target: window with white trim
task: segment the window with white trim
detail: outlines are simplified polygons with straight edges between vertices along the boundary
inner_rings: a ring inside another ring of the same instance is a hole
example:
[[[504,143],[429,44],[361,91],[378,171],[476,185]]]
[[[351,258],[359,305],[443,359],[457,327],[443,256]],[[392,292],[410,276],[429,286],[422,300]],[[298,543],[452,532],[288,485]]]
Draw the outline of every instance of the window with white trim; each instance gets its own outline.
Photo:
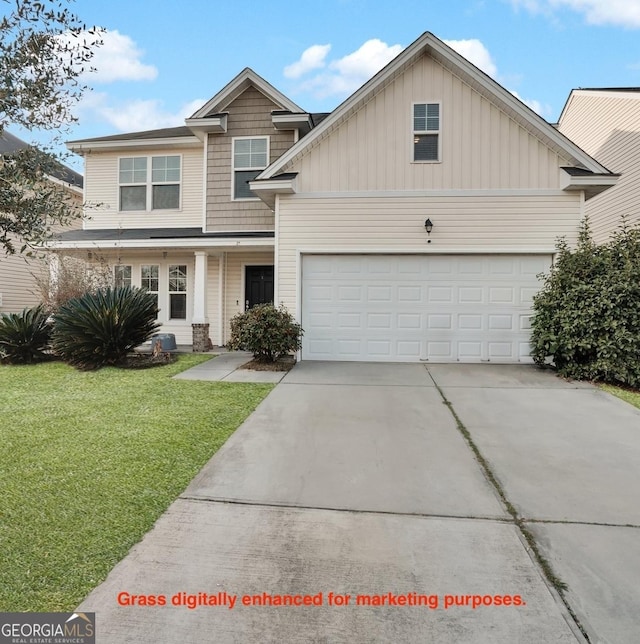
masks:
[[[125,157],[119,159],[119,211],[176,210],[180,208],[181,158],[178,154],[170,156],[136,157]]]
[[[257,199],[256,195],[249,189],[249,181],[253,180],[263,170],[267,167],[269,155],[269,137],[258,137],[254,138],[234,138],[233,143],[233,200],[250,199]]]
[[[132,284],[132,265],[115,265],[114,268],[114,284],[116,288],[128,286],[129,288]]]
[[[159,265],[141,265],[141,288],[154,295],[156,303],[156,308],[158,305],[159,283]]]
[[[440,160],[440,103],[415,103],[413,106],[413,161],[421,161],[436,162]]]
[[[187,265],[169,265],[169,282],[168,286],[169,298],[169,319],[187,319]]]

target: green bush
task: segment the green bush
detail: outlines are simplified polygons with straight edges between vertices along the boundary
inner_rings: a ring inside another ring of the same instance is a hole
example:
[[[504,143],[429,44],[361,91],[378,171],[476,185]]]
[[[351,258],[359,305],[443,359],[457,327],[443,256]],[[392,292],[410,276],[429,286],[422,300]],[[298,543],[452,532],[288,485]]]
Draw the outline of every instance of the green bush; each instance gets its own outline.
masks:
[[[48,316],[43,306],[41,305],[35,308],[25,309],[19,314],[5,314],[0,316],[0,362],[12,364],[29,364],[47,360],[50,356],[46,351],[48,347],[52,328],[48,322]]]
[[[274,362],[287,355],[300,349],[303,330],[301,326],[295,322],[290,313],[283,307],[276,307],[272,304],[261,304],[255,306],[243,313],[238,314],[231,319],[231,337],[227,347],[232,350],[244,350],[252,352],[255,359],[261,362]]]
[[[128,354],[136,347],[148,340],[160,326],[156,321],[157,308],[155,296],[144,290],[130,287],[102,289],[71,299],[60,307],[54,315],[54,328],[52,336],[52,345],[55,352],[69,363],[81,369],[96,369],[106,365],[117,365],[123,362]]]
[[[544,286],[534,299],[534,311],[532,339],[532,355],[536,364],[544,364],[551,358],[561,376],[566,377],[624,384],[634,387],[640,387],[640,229],[623,227],[608,243],[597,246],[592,242],[587,222],[582,227],[576,249],[572,251],[564,240],[559,243],[556,261],[551,273],[545,278]]]

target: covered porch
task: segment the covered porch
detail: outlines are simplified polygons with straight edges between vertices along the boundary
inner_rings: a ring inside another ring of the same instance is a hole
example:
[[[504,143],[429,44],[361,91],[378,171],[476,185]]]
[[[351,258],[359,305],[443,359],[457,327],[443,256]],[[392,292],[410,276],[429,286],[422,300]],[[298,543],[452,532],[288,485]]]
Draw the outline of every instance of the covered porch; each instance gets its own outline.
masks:
[[[71,255],[86,260],[89,266],[107,268],[116,285],[127,285],[144,288],[157,296],[161,333],[174,333],[178,345],[192,345],[193,351],[201,352],[224,346],[229,338],[231,317],[256,304],[274,299],[274,238],[272,232],[250,233],[203,233],[199,230],[146,230],[72,231],[61,235],[49,248],[60,255]]]

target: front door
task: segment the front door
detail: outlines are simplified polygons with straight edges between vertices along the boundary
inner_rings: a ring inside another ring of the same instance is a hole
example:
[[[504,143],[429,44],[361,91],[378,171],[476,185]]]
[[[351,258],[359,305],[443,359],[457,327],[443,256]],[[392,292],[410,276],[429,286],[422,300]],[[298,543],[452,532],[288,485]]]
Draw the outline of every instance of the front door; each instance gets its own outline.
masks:
[[[272,303],[274,294],[274,265],[267,266],[247,266],[245,278],[245,310],[262,303]]]

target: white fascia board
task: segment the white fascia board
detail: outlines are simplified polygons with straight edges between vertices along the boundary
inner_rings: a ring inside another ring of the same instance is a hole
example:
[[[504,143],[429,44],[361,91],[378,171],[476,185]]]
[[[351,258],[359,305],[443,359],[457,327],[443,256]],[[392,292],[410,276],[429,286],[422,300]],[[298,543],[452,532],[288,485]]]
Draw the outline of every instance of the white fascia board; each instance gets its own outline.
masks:
[[[269,178],[279,172],[306,147],[311,147],[314,141],[337,122],[345,117],[358,103],[374,93],[379,87],[383,87],[390,79],[414,58],[430,49],[453,66],[460,70],[492,96],[507,106],[522,119],[530,125],[532,130],[538,132],[541,138],[545,138],[591,171],[605,174],[609,171],[576,145],[499,84],[429,32],[426,32],[339,106],[316,128],[292,147],[261,174],[258,178]]]
[[[191,116],[191,119],[198,119],[204,117],[212,111],[224,108],[230,102],[250,85],[252,85],[276,104],[287,110],[294,112],[303,112],[304,110],[294,103],[248,67],[241,72]]]
[[[553,255],[558,251],[555,247],[547,246],[540,247],[514,246],[505,247],[491,246],[484,246],[480,248],[473,247],[439,246],[425,243],[424,245],[404,248],[400,249],[396,247],[360,247],[356,246],[348,248],[314,247],[301,247],[296,251],[301,255],[349,255],[354,254],[377,255],[413,255],[417,254],[442,255],[485,255],[490,254]]]
[[[290,179],[282,180],[277,179],[258,181],[249,181],[249,187],[254,193],[259,196],[261,200],[273,210],[275,206],[276,194],[296,194],[296,182],[297,176]]]
[[[200,238],[187,239],[177,238],[168,238],[166,239],[136,240],[94,240],[72,241],[49,241],[44,247],[50,250],[60,250],[85,249],[89,250],[112,249],[179,249],[195,249],[208,250],[218,248],[225,250],[232,248],[260,247],[265,248],[274,247],[274,238],[255,239],[237,238],[230,238],[207,240]]]
[[[47,179],[53,183],[59,185],[80,196],[83,196],[83,189],[78,186],[68,183],[51,175],[47,175]]]
[[[303,129],[307,131],[311,130],[311,116],[307,113],[291,113],[287,114],[272,114],[272,123],[276,129],[280,130]]]
[[[66,147],[71,151],[81,155],[95,151],[111,151],[137,149],[141,150],[146,149],[160,147],[170,148],[191,147],[200,147],[203,143],[196,135],[185,137],[172,137],[153,139],[137,139],[102,141],[75,141],[66,144]]]
[[[199,140],[203,141],[208,133],[227,133],[227,114],[221,114],[215,117],[199,118],[191,118],[185,120],[185,125],[191,129],[198,138]]]

